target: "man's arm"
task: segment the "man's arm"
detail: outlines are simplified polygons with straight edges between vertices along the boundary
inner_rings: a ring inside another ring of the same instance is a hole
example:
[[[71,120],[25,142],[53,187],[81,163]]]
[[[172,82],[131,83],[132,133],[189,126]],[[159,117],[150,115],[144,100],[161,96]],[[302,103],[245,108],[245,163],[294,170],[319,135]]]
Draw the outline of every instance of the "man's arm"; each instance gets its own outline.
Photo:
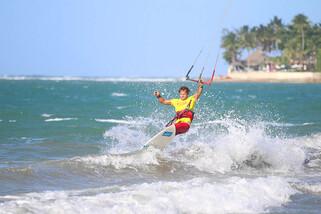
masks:
[[[198,100],[202,93],[203,89],[203,84],[201,80],[198,82],[198,86],[197,91],[194,96],[196,101],[197,100]]]
[[[169,100],[167,100],[162,97],[161,96],[159,91],[155,91],[154,94],[160,103],[167,105],[171,105],[171,101]]]

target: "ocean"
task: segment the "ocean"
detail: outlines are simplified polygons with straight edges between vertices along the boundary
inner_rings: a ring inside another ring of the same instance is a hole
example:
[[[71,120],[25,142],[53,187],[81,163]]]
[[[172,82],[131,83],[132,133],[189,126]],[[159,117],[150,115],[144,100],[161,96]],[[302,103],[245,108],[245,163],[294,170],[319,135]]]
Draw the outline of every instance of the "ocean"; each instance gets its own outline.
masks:
[[[139,150],[148,139],[161,130],[174,115],[173,107],[159,104],[153,94],[154,90],[159,89],[165,98],[178,98],[178,88],[185,84],[195,92],[196,84],[175,79],[168,79],[34,78],[22,78],[1,78],[0,83],[0,213],[299,213],[320,213],[321,206],[321,84],[249,83],[220,83],[214,82],[212,86],[204,86],[204,92],[195,109],[195,117],[188,134],[178,136],[162,152],[155,149],[138,154],[126,155],[121,154]]]

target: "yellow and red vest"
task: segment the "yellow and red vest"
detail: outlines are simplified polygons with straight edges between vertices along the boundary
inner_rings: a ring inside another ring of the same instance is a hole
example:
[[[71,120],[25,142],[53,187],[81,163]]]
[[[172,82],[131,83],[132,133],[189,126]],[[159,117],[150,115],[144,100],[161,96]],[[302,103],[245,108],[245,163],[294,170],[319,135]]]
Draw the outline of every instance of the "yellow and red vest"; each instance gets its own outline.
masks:
[[[176,119],[175,123],[185,122],[187,123],[191,123],[193,119],[193,112],[196,102],[194,95],[193,95],[184,100],[180,99],[171,99],[171,105],[175,108],[176,114],[177,119]]]

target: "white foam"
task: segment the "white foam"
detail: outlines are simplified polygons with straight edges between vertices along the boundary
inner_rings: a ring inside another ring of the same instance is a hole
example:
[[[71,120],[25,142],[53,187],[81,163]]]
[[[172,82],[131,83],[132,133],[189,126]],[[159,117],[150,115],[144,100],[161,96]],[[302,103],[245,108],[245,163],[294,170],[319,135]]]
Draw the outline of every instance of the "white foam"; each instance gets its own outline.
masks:
[[[117,106],[116,108],[120,110],[127,108],[127,106]]]
[[[44,113],[40,116],[47,118],[53,116],[53,114],[50,114]]]
[[[303,192],[315,194],[321,194],[321,184],[319,183],[315,184],[303,183],[298,183],[294,185],[297,189]]]
[[[112,123],[123,125],[125,126],[122,126],[126,128],[126,125],[131,126],[135,125],[136,126],[145,126],[149,125],[151,126],[156,125],[162,127],[162,124],[159,123],[159,121],[157,121],[152,118],[137,117],[135,118],[128,116],[127,116],[122,119],[101,118],[99,118],[93,119],[97,122]],[[140,130],[138,130],[140,133],[141,129],[141,127],[139,127]],[[120,131],[121,131],[121,129],[117,130]],[[109,132],[108,129],[107,132]]]
[[[76,120],[79,118],[49,118],[51,119],[46,119],[45,122],[54,122],[67,121],[72,120]]]
[[[321,133],[317,133],[310,136],[304,136],[291,139],[287,139],[287,141],[292,142],[290,143],[304,149],[313,149],[317,151],[315,152],[320,152],[321,148]]]
[[[110,151],[108,152],[117,153],[121,153],[135,150],[142,147],[142,146],[150,137],[148,134],[147,136],[143,130],[143,128],[141,131],[137,131],[138,126],[132,127],[131,127],[119,125],[114,127],[113,127],[109,130],[106,131],[103,136],[105,139],[109,139],[113,141],[116,145],[108,150]]]
[[[109,123],[123,124],[132,125],[142,125],[143,123],[136,121],[121,120],[117,119],[95,119],[96,122]]]
[[[249,126],[247,122],[233,119],[225,119],[221,120],[215,120],[207,122],[205,127],[203,124],[193,124],[190,130],[187,134],[176,137],[173,143],[169,144],[166,149],[170,152],[170,157],[165,157],[170,161],[177,161],[185,165],[191,166],[202,171],[212,173],[226,173],[236,169],[247,169],[266,170],[285,173],[295,171],[297,172],[303,170],[303,165],[306,159],[306,151],[303,145],[297,145],[296,140],[269,136],[265,132],[265,128],[264,123],[260,124],[254,124]],[[161,127],[161,124],[155,124],[158,120],[140,120],[144,126],[132,126],[132,123],[127,123],[127,121],[135,121],[135,118],[129,119],[125,121],[108,121],[111,122],[121,122],[122,124],[111,128],[104,133],[104,138],[108,138],[109,146],[112,141],[114,146],[108,150],[115,153],[133,151],[141,147],[150,137],[154,135],[158,131],[148,132],[152,126]],[[213,132],[213,127],[218,125],[225,128],[227,132],[217,133]]]
[[[212,120],[208,121],[200,123],[193,123],[193,126],[202,126],[210,124],[215,124],[226,125],[226,123],[224,121],[220,120]]]
[[[15,123],[17,121],[15,120],[10,120],[7,122],[11,123]]]
[[[306,157],[304,149],[303,149],[292,143],[280,138],[267,136],[263,128],[259,126],[250,127],[230,121],[226,120],[225,125],[230,124],[227,128],[228,133],[214,135],[213,132],[208,132],[200,134],[198,130],[195,131],[198,139],[192,143],[184,141],[184,138],[180,139],[182,140],[174,150],[178,149],[182,152],[174,156],[176,160],[188,165],[193,166],[200,170],[213,173],[217,172],[224,173],[228,172],[234,169],[243,168],[248,166],[261,169],[264,168],[279,172],[299,171],[301,170]],[[189,147],[185,148],[187,144]]]
[[[277,127],[290,127],[305,126],[315,125],[316,123],[309,122],[301,123],[286,123],[270,122],[262,122],[263,124]]]
[[[112,96],[117,97],[124,97],[129,95],[126,95],[128,94],[115,92],[111,94]]]
[[[86,77],[66,76],[12,76],[4,75],[0,77],[1,80],[39,80],[60,81],[85,81],[106,82],[174,82],[183,81],[186,79],[184,78],[151,78],[131,77],[114,77],[116,78],[108,77]]]
[[[179,182],[169,182],[163,181],[152,183],[146,183],[127,186],[115,186],[103,188],[78,191],[50,191],[39,193],[32,193],[13,196],[2,196],[1,212],[6,213],[18,212],[20,211],[34,213],[255,213],[268,212],[270,207],[278,207],[290,201],[290,196],[298,192],[290,186],[288,182],[284,179],[273,177],[251,179],[247,179],[236,177],[232,177],[219,182],[206,178],[197,178],[190,180]]]
[[[150,150],[147,152],[138,152],[135,154],[126,155],[122,154],[110,154],[97,156],[93,156],[81,157],[72,159],[72,161],[82,162],[82,164],[86,164],[86,167],[91,168],[96,168],[98,164],[100,166],[105,166],[112,167],[116,169],[123,169],[128,168],[137,170],[140,169],[145,169],[147,170],[149,166],[154,165],[159,165],[159,162],[157,158],[158,150]]]
[[[307,122],[306,123],[302,123],[303,126],[313,125],[317,124],[315,123],[309,122],[311,123]]]

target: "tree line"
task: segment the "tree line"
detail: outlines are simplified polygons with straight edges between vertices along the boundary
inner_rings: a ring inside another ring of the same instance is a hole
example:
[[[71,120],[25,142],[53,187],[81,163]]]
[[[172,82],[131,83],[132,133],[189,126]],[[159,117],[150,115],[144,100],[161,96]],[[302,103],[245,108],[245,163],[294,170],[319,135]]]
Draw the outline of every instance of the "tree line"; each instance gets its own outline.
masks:
[[[321,23],[312,24],[305,14],[297,14],[289,24],[284,24],[279,17],[275,16],[268,24],[250,27],[246,24],[238,29],[230,31],[225,29],[223,33],[221,46],[224,50],[224,58],[231,66],[242,63],[246,69],[246,62],[244,58],[255,51],[260,50],[266,55],[270,63],[286,66],[290,71],[294,64],[299,65],[299,70],[320,71],[321,73]]]

